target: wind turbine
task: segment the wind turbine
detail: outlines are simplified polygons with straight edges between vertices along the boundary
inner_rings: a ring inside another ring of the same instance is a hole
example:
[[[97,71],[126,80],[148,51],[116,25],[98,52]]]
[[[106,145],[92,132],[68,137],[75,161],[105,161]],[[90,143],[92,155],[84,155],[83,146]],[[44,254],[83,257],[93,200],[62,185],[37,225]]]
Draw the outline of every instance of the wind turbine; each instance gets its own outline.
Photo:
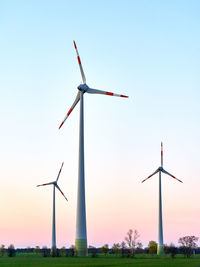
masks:
[[[79,66],[82,78],[83,83],[78,86],[78,92],[74,102],[61,124],[60,123],[59,129],[60,129],[68,117],[79,101],[80,101],[80,113],[79,136],[79,152],[78,183],[77,206],[76,230],[75,248],[78,256],[87,256],[87,239],[86,218],[85,195],[85,183],[84,160],[84,93],[96,94],[100,94],[112,96],[125,97],[129,97],[127,96],[113,93],[96,89],[91,88],[86,84],[86,80],[80,58],[75,41],[74,40],[74,45],[76,52]]]
[[[168,175],[173,178],[182,183],[182,181],[177,178],[165,170],[164,171],[163,164],[163,144],[161,141],[161,165],[154,173],[150,175],[145,179],[142,182],[142,183],[146,181],[146,180],[150,178],[154,175],[159,172],[159,215],[158,232],[158,239],[157,254],[159,255],[164,254],[163,243],[163,231],[162,214],[162,199],[161,182],[161,172],[162,172]]]
[[[55,251],[56,247],[56,233],[55,216],[55,188],[57,188],[59,190],[66,200],[67,200],[67,199],[64,194],[61,190],[57,183],[64,164],[64,162],[63,162],[60,169],[56,179],[55,181],[49,183],[38,185],[36,186],[38,187],[40,186],[53,185],[53,213],[52,230],[52,254]]]

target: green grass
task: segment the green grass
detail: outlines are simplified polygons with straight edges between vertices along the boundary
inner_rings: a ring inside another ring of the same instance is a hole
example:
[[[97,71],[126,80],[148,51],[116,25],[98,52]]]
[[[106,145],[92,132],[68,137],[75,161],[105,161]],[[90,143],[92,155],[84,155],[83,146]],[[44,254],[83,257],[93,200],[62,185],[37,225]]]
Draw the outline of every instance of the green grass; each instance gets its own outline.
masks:
[[[150,267],[148,266],[157,267],[200,267],[200,255],[193,256],[192,258],[186,259],[182,255],[178,255],[175,259],[168,258],[170,257],[166,255],[162,257],[145,255],[138,255],[134,258],[122,258],[118,256],[112,255],[106,255],[108,256],[101,255],[96,258],[89,256],[87,258],[65,257],[52,258],[50,257],[44,258],[40,255],[36,255],[29,253],[31,254],[17,254],[17,256],[12,258],[4,257],[0,257],[0,266],[3,267],[62,267],[66,266],[73,267],[96,267],[94,266],[115,267],[121,266],[126,267],[132,266],[143,267]]]

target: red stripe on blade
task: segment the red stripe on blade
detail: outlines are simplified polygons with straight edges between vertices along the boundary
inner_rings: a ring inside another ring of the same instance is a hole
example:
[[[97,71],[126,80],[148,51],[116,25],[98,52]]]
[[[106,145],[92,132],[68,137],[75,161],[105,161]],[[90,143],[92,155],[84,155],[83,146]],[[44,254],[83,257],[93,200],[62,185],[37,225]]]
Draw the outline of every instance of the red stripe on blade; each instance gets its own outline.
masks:
[[[74,42],[73,40],[75,49],[77,49],[75,41]]]
[[[120,97],[124,97],[128,98],[128,96],[124,95],[120,95]]]
[[[106,96],[107,95],[113,96],[114,94],[110,92],[106,92]]]
[[[62,122],[59,127],[59,130],[61,128],[64,122]]]
[[[79,56],[77,56],[79,64],[80,65],[81,65],[81,61]]]
[[[72,111],[72,108],[70,108],[69,112],[68,110],[67,116],[69,116]]]

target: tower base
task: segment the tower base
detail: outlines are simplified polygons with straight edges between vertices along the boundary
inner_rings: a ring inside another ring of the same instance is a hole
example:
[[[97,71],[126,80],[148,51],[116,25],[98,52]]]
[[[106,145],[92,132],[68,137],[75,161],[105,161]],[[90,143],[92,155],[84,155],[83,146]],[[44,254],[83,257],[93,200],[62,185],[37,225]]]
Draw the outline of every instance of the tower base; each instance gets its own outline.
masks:
[[[164,250],[163,246],[158,246],[157,249],[157,255],[163,255],[164,254]]]
[[[84,257],[84,256],[88,256],[87,243],[87,239],[76,239],[75,242],[75,249],[78,257],[79,256]]]

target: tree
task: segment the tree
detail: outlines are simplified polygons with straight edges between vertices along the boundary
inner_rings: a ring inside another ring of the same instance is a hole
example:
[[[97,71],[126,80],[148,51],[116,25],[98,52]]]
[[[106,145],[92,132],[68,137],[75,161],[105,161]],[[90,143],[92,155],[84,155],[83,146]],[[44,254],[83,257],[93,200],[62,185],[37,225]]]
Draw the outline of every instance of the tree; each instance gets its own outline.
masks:
[[[9,246],[7,250],[8,257],[14,257],[16,255],[16,251],[13,244],[9,245]]]
[[[31,252],[31,248],[28,246],[26,249],[26,253],[30,253]]]
[[[0,255],[3,256],[4,256],[5,252],[5,245],[2,244],[0,248]]]
[[[114,243],[112,247],[112,249],[116,255],[118,255],[120,251],[120,244],[118,243]]]
[[[39,254],[40,252],[40,247],[38,246],[36,246],[34,250],[35,255],[36,254]]]
[[[180,238],[179,237],[178,243],[180,244],[180,248],[182,251],[185,257],[190,258],[193,252],[193,251],[197,246],[196,242],[197,242],[199,238],[194,236],[185,236]]]
[[[142,249],[143,245],[139,240],[137,245],[136,252],[138,253],[142,253],[144,251]]]
[[[43,258],[44,257],[48,257],[50,254],[50,250],[45,246],[43,246],[41,251],[42,253]]]
[[[154,254],[156,254],[157,250],[157,242],[153,241],[149,241],[148,247],[149,253],[153,255]]]
[[[51,256],[54,257],[60,257],[60,250],[57,248],[55,247],[51,249]]]
[[[108,254],[109,248],[108,244],[104,244],[106,245],[102,246],[102,249],[101,247],[102,252],[106,255]]]
[[[120,245],[121,249],[121,256],[124,257],[126,252],[126,244],[123,240]]]
[[[89,248],[91,255],[93,258],[97,257],[97,248],[93,246],[90,245]]]
[[[64,245],[60,250],[60,255],[63,256],[66,254],[66,247]]]
[[[73,245],[71,245],[69,249],[69,253],[71,257],[77,256],[76,255],[75,246]]]
[[[167,244],[163,244],[163,248],[164,254],[168,254],[169,250],[169,246]]]
[[[176,248],[174,244],[173,243],[169,243],[171,244],[168,246],[168,252],[170,253],[170,257],[173,258],[175,257],[176,252]]]
[[[130,230],[127,233],[127,237],[126,235],[125,240],[129,249],[130,253],[130,256],[134,256],[136,248],[137,248],[142,245],[140,241],[138,239],[140,236],[137,230],[128,229]]]

